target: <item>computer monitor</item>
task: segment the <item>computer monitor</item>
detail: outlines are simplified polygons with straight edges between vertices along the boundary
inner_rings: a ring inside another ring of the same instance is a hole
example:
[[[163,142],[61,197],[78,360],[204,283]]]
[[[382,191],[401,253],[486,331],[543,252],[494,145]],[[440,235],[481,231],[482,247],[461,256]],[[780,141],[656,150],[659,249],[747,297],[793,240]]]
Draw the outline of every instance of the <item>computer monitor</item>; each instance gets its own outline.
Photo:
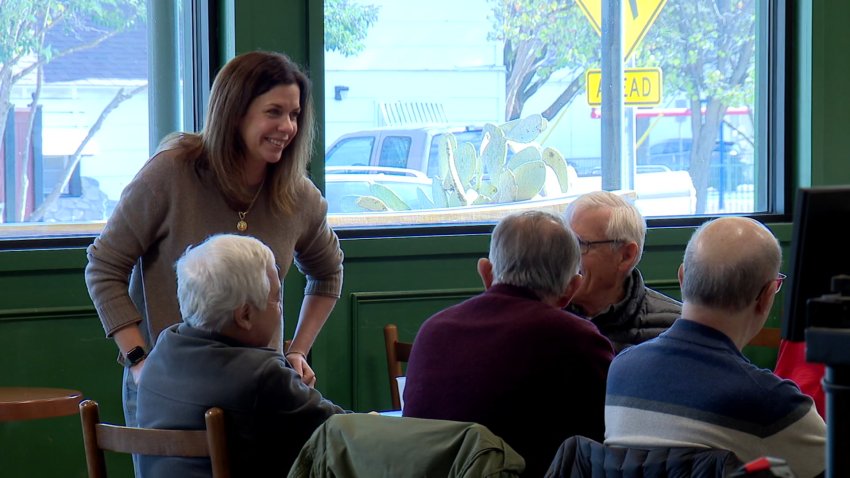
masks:
[[[787,263],[789,267],[784,291],[785,303],[782,325],[782,337],[787,340],[796,341],[805,341],[805,329],[808,323],[806,304],[809,299],[831,293],[831,277],[841,274],[850,274],[850,237],[843,232],[850,222],[850,186],[802,188],[797,193],[793,219],[791,254]]]

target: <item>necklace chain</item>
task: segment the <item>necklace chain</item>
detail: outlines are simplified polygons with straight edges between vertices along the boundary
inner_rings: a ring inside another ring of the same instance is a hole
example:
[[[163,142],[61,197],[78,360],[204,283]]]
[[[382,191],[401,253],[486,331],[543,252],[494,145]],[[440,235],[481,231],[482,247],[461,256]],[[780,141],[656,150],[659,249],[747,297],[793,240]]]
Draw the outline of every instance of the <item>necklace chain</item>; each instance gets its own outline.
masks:
[[[241,211],[237,211],[239,219],[236,226],[238,231],[243,232],[247,230],[248,226],[246,218],[259,196],[259,195],[263,188],[265,179],[263,179],[253,198],[246,209],[247,210]]]

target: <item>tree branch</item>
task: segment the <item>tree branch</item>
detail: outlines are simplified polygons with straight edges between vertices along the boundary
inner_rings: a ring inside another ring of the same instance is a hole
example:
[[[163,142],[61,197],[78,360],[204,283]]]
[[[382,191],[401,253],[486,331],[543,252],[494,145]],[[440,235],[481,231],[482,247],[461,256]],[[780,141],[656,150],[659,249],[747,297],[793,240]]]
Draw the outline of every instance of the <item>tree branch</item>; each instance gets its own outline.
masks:
[[[45,213],[50,206],[57,201],[60,196],[62,191],[67,185],[75,169],[79,163],[83,149],[98,131],[109,114],[123,102],[129,99],[146,88],[147,84],[135,88],[128,93],[124,93],[124,88],[119,89],[113,98],[105,107],[100,114],[95,122],[90,128],[87,134],[77,148],[66,166],[61,179],[56,184],[51,192],[41,205],[26,219],[26,222],[34,222],[42,220]]]
[[[585,75],[580,71],[554,102],[544,111],[540,114],[545,118],[550,121],[555,117],[560,110],[569,105],[581,90],[583,88]]]

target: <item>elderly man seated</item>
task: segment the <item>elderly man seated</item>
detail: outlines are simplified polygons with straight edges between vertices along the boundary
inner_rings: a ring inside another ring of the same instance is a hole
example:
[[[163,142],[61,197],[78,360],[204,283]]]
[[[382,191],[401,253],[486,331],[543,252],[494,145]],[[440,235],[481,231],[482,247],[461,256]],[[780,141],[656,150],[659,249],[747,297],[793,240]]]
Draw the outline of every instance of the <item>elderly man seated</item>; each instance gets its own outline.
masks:
[[[281,284],[272,251],[260,241],[251,237],[224,234],[213,236],[200,245],[186,251],[176,264],[178,299],[183,321],[164,330],[147,360],[139,380],[137,418],[140,427],[183,429],[204,429],[204,411],[214,406],[224,409],[233,476],[286,476],[301,448],[316,428],[332,415],[344,411],[304,383],[282,354],[266,345],[278,334],[281,321]],[[142,476],[170,477],[211,476],[209,458],[141,456],[139,460]]]
[[[560,218],[548,213],[531,211],[505,217],[494,229],[488,259],[479,259],[478,270],[486,289],[484,293],[438,313],[424,323],[416,336],[407,368],[404,416],[477,422],[487,427],[502,438],[526,459],[525,477],[543,476],[563,439],[576,434],[602,439],[605,377],[613,352],[610,342],[588,321],[562,310],[582,282],[578,274],[579,246],[573,233]]]
[[[640,272],[636,267],[642,256],[646,227],[645,220],[637,208],[622,197],[607,191],[594,191],[581,196],[569,204],[565,212],[565,219],[577,236],[581,247],[581,273],[585,279],[566,310],[592,321],[612,343],[617,353],[626,347],[652,339],[667,329],[681,315],[681,303],[646,286]]]
[[[745,462],[763,456],[784,458],[799,478],[810,478],[823,472],[825,467],[825,425],[810,398],[802,394],[796,385],[752,364],[740,351],[764,325],[781,284],[781,251],[778,241],[766,227],[754,220],[742,217],[725,217],[705,223],[696,231],[687,245],[679,276],[684,301],[682,315],[668,330],[657,338],[623,351],[613,360],[608,378],[605,411],[605,443],[609,445],[636,446],[701,446],[732,451]]]

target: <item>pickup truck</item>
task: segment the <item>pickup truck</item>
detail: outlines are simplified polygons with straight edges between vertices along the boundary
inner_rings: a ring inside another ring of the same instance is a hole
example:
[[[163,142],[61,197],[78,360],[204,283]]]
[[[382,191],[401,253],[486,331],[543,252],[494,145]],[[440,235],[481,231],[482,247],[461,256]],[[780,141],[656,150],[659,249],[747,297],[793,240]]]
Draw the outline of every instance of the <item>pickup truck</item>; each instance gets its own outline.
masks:
[[[326,167],[361,166],[404,168],[421,172],[431,178],[439,176],[438,147],[441,139],[447,134],[454,135],[459,144],[467,142],[479,146],[483,137],[483,128],[479,126],[441,126],[435,125],[404,128],[379,128],[355,132],[342,135],[329,147],[325,157]]]

